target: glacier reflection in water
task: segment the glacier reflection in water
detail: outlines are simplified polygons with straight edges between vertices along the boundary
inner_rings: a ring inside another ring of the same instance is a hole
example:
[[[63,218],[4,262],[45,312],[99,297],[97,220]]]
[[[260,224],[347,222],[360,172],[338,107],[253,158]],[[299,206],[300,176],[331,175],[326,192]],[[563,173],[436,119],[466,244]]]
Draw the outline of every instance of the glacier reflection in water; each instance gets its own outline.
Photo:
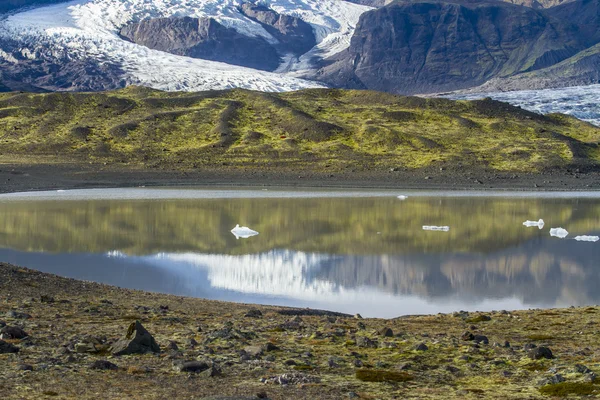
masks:
[[[479,193],[475,196],[414,192],[404,201],[398,201],[396,193],[360,193],[360,197],[339,197],[340,193],[294,192],[279,194],[270,193],[268,198],[241,191],[236,198],[226,198],[224,192],[193,192],[193,198],[173,199],[163,188],[145,201],[135,189],[127,189],[128,199],[113,198],[94,199],[0,201],[0,260],[56,274],[137,289],[222,300],[318,308],[381,317],[440,312],[598,304],[600,300],[600,245],[590,240],[600,233],[600,194],[578,193],[533,197]],[[238,241],[230,231],[238,222],[260,231],[259,235]],[[550,227],[565,227],[570,233],[564,240],[550,236]],[[424,231],[422,226],[451,226],[447,232]],[[536,222],[537,229],[522,221]],[[547,224],[540,230],[540,217]]]

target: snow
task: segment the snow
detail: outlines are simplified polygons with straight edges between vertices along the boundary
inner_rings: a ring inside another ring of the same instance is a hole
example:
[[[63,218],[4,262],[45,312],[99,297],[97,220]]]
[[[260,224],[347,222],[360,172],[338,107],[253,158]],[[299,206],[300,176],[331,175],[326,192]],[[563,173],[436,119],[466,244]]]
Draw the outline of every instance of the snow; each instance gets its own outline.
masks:
[[[422,229],[426,231],[440,231],[447,232],[451,229],[450,228],[449,226],[426,226],[428,225],[422,227]]]
[[[568,237],[568,231],[565,230],[565,229],[558,227],[560,228],[551,228],[550,230],[550,234],[551,236],[561,238],[561,239],[566,237],[567,235]]]
[[[538,221],[532,221],[528,220],[524,222],[523,223],[524,226],[529,227],[538,227],[539,229],[543,229],[544,225],[544,223],[543,219],[539,219]]]
[[[319,83],[297,78],[301,71],[310,70],[314,57],[321,58],[336,54],[348,47],[356,24],[360,15],[371,8],[339,0],[263,0],[262,3],[280,13],[299,17],[313,26],[318,42],[316,47],[300,58],[288,57],[276,74],[217,62],[194,59],[153,50],[122,40],[118,34],[120,28],[129,23],[148,18],[177,16],[212,17],[224,25],[246,35],[262,37],[273,43],[278,42],[261,25],[247,18],[237,10],[243,0],[78,0],[29,10],[10,16],[0,25],[0,37],[16,40],[22,45],[16,50],[29,57],[37,57],[41,54],[72,59],[91,59],[121,65],[125,75],[123,78],[127,84],[143,85],[163,90],[186,90],[190,91],[239,87],[265,91],[284,91],[323,86]],[[4,50],[0,57],[10,61],[15,57]]]
[[[581,235],[576,237],[573,239],[577,241],[592,242],[596,242],[600,240],[600,237],[596,236]]]
[[[253,236],[255,236],[259,234],[259,232],[253,230],[245,226],[241,226],[238,224],[236,224],[236,227],[231,230],[231,232],[236,238],[237,239],[244,238],[249,238]]]
[[[400,200],[404,200],[408,199],[408,196],[404,195],[400,195],[396,197]]]

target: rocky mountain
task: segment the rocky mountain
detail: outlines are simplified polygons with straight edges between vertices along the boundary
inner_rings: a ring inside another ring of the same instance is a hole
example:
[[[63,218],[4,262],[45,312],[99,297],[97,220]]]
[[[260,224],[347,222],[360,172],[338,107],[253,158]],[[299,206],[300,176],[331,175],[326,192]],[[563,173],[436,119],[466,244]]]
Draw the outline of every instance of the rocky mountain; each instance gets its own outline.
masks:
[[[128,24],[120,30],[120,35],[136,44],[177,55],[222,62],[262,70],[275,70],[280,63],[280,58],[274,47],[261,37],[253,37],[244,35],[231,28],[227,28],[211,18],[170,17],[164,18],[146,19],[136,23]]]
[[[577,26],[556,19],[546,13],[513,4],[494,2],[478,2],[398,1],[390,5],[364,14],[360,18],[349,48],[331,59],[332,63],[319,71],[318,78],[332,85],[373,89],[405,94],[449,91],[480,85],[495,77],[505,77],[550,66],[567,58],[586,48],[590,41],[580,35]]]
[[[290,52],[296,55],[300,55],[306,53],[317,44],[312,26],[299,18],[287,15],[280,14],[264,6],[251,3],[243,3],[240,9],[245,16],[261,24],[263,28],[279,42],[277,47],[282,53],[286,53]]]

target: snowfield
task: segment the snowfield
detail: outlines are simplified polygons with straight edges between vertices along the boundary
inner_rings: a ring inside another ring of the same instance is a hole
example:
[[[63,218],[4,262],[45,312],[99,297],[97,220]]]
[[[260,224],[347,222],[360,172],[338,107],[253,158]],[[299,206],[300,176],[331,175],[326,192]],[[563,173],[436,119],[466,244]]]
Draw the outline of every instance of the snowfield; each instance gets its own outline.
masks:
[[[121,39],[117,33],[126,24],[149,18],[178,16],[211,17],[222,24],[248,36],[260,36],[273,43],[278,42],[261,25],[245,17],[237,9],[244,2],[240,0],[78,0],[29,10],[11,16],[0,22],[0,38],[15,40],[19,43],[18,48],[4,49],[0,54],[0,58],[12,63],[20,57],[34,59],[43,55],[62,60],[92,60],[120,65],[124,72],[123,80],[129,85],[133,84],[171,91],[177,90],[192,91],[238,87],[266,91],[284,91],[323,86],[319,83],[298,78],[304,73],[310,72],[313,60],[328,57],[347,48],[359,17],[370,8],[339,0],[265,0],[260,2],[280,13],[299,17],[313,26],[318,45],[300,58],[287,58],[277,72],[271,73],[212,61],[200,60],[153,50]]]

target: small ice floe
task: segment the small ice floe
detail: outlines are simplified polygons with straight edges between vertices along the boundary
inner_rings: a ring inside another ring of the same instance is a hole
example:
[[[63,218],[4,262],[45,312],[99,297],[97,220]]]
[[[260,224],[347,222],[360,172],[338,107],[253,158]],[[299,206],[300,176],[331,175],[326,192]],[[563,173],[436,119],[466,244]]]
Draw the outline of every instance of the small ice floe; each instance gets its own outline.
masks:
[[[523,223],[524,226],[529,227],[537,227],[540,229],[542,229],[544,227],[544,223],[543,219],[539,219],[538,221],[532,221],[528,220],[524,222]]]
[[[66,191],[64,190],[60,189],[62,190],[58,190],[55,192],[59,193],[63,193]]]
[[[596,242],[600,240],[600,237],[598,236],[593,236],[583,235],[579,235],[581,236],[576,236],[574,239],[577,241],[592,242]]]
[[[408,196],[402,195],[400,195],[396,197],[400,200],[404,200],[408,199]]]
[[[550,230],[550,234],[551,236],[561,238],[561,239],[566,237],[568,235],[568,231],[564,229],[559,227],[560,228],[551,228]]]
[[[238,224],[236,224],[236,227],[231,230],[232,234],[238,239],[243,238],[247,238],[258,235],[260,233],[245,226],[241,226]]]
[[[440,231],[447,232],[451,229],[450,228],[449,226],[423,226],[422,229],[428,231]]]

